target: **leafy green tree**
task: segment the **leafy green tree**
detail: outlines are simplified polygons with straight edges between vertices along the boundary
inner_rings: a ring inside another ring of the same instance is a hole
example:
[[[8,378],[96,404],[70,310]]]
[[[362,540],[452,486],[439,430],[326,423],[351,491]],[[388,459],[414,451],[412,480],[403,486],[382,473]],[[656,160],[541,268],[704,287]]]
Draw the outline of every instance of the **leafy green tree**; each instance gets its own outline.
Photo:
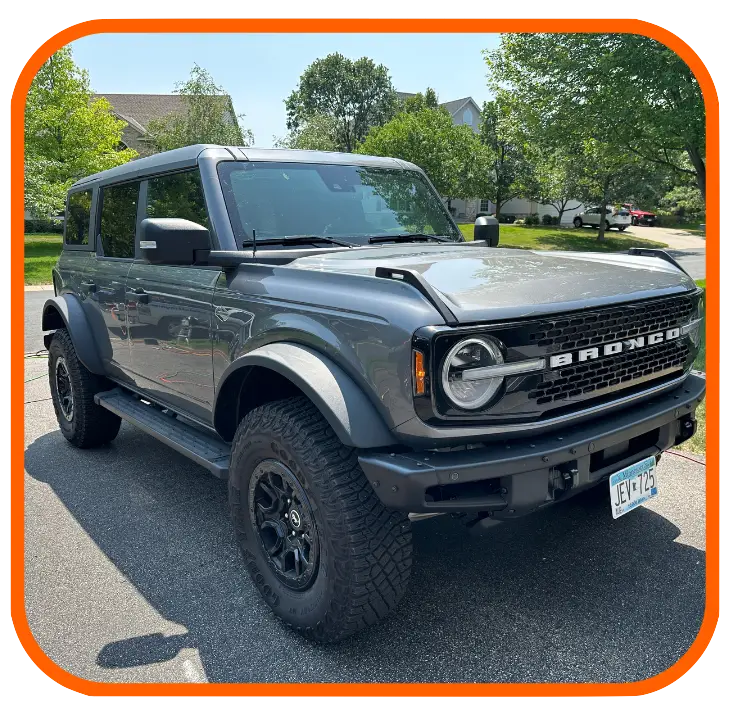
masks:
[[[176,84],[175,92],[183,97],[186,109],[182,114],[172,114],[150,122],[147,129],[157,149],[163,151],[200,143],[246,146],[251,144],[253,140],[252,132],[240,126],[245,114],[235,114],[231,99],[221,86],[217,85],[208,71],[195,64],[187,81]]]
[[[74,63],[70,47],[64,47],[53,54],[40,68],[31,85],[26,102],[24,133],[25,145],[25,208],[36,216],[45,216],[63,209],[66,191],[73,182],[87,175],[122,164],[137,156],[134,150],[124,148],[121,143],[122,133],[126,123],[115,117],[106,99],[94,99],[89,84],[88,74]]]
[[[400,109],[405,112],[418,112],[424,109],[439,109],[438,97],[433,88],[427,87],[425,94],[420,93],[407,97],[402,103]]]
[[[319,114],[315,114],[297,130],[291,130],[286,137],[274,140],[274,146],[280,148],[329,151],[340,151],[336,135],[336,125],[334,119],[329,116]]]
[[[367,57],[352,61],[337,52],[312,63],[300,77],[298,88],[286,99],[287,123],[288,130],[298,133],[317,116],[325,116],[333,121],[335,141],[339,151],[352,152],[363,141],[371,127],[384,125],[396,112],[396,94],[386,67],[375,63]]]
[[[659,213],[662,215],[670,215],[675,216],[681,220],[688,219],[697,219],[705,217],[705,205],[700,196],[699,190],[692,184],[678,185],[669,190],[659,201]]]
[[[574,155],[579,173],[578,187],[581,200],[587,203],[594,203],[600,205],[601,213],[605,213],[606,207],[621,202],[642,188],[648,177],[650,166],[635,154],[619,150],[617,146],[611,145],[589,138],[582,142],[582,148]],[[598,240],[603,241],[606,229],[605,219],[600,219]]]
[[[530,164],[530,168],[526,170],[527,180],[520,185],[523,197],[550,206],[557,212],[557,216],[560,222],[566,211],[576,210],[580,205],[571,208],[567,207],[571,201],[579,199],[581,191],[582,171],[582,165],[575,159],[575,155],[551,149],[539,149],[533,145],[529,145],[526,152],[526,157]]]
[[[358,149],[359,153],[399,158],[412,162],[423,169],[441,195],[448,198],[449,202],[453,198],[470,198],[481,194],[485,184],[488,165],[485,150],[475,133],[466,125],[454,125],[447,110],[425,108],[416,112],[400,112],[384,126],[373,128]]]
[[[486,53],[490,86],[513,97],[516,103],[526,106],[538,114],[540,124],[547,135],[558,137],[560,141],[592,139],[597,142],[615,146],[619,150],[678,173],[693,175],[704,199],[705,193],[705,109],[698,82],[688,66],[673,51],[651,38],[633,34],[549,33],[503,34],[499,49]]]
[[[531,163],[527,158],[524,138],[518,123],[518,116],[510,101],[497,100],[485,102],[482,108],[482,117],[480,129],[480,139],[487,151],[489,168],[482,195],[486,196],[495,206],[497,219],[500,215],[502,206],[512,199],[524,196],[531,180]]]

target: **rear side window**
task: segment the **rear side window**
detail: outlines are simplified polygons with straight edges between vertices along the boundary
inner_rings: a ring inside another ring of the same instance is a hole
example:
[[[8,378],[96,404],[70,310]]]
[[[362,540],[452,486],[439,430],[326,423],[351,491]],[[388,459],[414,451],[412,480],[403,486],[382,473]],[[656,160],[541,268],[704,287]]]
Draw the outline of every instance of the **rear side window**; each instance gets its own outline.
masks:
[[[136,229],[139,182],[113,186],[103,188],[101,194],[102,201],[100,223],[100,235],[102,255],[106,257],[133,258],[135,251],[135,235]]]
[[[69,193],[65,223],[65,243],[68,245],[88,245],[89,241],[90,219],[92,190]]]
[[[210,229],[208,215],[200,177],[198,170],[193,170],[152,178],[148,180],[146,216],[153,218],[180,218],[189,220]]]

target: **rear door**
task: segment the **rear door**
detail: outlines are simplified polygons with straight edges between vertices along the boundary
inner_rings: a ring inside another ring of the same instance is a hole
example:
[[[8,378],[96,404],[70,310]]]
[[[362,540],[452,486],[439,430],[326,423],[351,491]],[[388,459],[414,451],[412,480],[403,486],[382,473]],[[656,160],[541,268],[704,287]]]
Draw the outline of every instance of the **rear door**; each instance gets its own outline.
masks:
[[[214,291],[220,272],[219,268],[149,264],[138,258],[129,271],[127,282],[131,367],[136,384],[154,398],[207,422],[211,421],[214,394],[212,368],[212,303]],[[159,218],[184,218],[211,229],[199,171],[195,169],[158,176],[146,180],[141,193],[145,216]]]
[[[98,194],[96,254],[85,275],[87,282],[81,284],[88,291],[87,310],[93,319],[92,323],[100,352],[110,374],[129,383],[130,354],[129,349],[126,292],[126,280],[135,255],[135,236],[138,219],[139,193],[139,181],[100,187]]]

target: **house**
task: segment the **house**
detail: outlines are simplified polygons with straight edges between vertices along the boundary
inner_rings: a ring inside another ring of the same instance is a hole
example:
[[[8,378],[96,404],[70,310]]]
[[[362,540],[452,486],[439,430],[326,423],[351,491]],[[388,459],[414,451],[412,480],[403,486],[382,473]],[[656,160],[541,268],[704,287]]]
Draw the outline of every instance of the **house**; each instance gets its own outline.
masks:
[[[465,97],[439,104],[450,113],[455,125],[468,124],[476,133],[480,131],[481,109],[473,98]],[[490,200],[477,198],[468,200],[452,199],[450,203],[450,209],[457,221],[474,221],[478,213],[490,214],[495,213],[495,206]],[[536,213],[541,219],[544,215],[557,216],[557,211],[551,206],[523,199],[513,199],[502,206],[501,214],[521,218]],[[584,207],[579,201],[570,201],[563,215],[562,224],[568,225],[572,224],[573,218]],[[404,100],[417,94],[413,93],[397,92],[398,100]]]
[[[180,115],[185,113],[187,108],[184,96],[177,94],[103,94],[96,94],[94,98],[104,98],[110,103],[114,114],[127,123],[123,131],[122,140],[123,145],[136,150],[141,157],[150,155],[155,151],[147,128],[152,120],[158,120],[171,115]],[[232,121],[236,120],[231,98],[225,94],[222,99],[228,102],[228,112]]]

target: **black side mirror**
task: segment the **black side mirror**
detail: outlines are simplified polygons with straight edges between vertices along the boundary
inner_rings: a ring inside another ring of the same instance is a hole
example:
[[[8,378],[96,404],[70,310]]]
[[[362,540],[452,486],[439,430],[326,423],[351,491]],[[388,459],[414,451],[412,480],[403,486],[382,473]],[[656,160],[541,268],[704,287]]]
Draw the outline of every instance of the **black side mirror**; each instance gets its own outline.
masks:
[[[489,247],[497,247],[499,242],[499,222],[495,217],[487,216],[481,216],[476,219],[474,227],[474,241],[484,240]]]
[[[211,248],[210,236],[207,228],[188,220],[176,218],[146,218],[141,223],[139,244],[142,257],[150,264],[191,265],[198,261],[205,261],[207,255]]]

